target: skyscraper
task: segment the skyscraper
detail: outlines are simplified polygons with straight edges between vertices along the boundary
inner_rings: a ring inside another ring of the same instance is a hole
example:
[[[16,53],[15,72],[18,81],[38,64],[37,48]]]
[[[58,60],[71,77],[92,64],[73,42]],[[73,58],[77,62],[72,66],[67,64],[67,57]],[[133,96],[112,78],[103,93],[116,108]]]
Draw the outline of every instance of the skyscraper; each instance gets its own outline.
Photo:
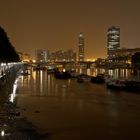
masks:
[[[79,36],[79,56],[78,60],[80,61],[84,61],[84,56],[85,58],[84,53],[84,38],[85,40],[83,33],[80,33]]]
[[[107,52],[108,58],[112,58],[114,55],[115,49],[116,51],[119,47],[120,49],[120,28],[118,28],[113,26],[109,28],[107,34]]]

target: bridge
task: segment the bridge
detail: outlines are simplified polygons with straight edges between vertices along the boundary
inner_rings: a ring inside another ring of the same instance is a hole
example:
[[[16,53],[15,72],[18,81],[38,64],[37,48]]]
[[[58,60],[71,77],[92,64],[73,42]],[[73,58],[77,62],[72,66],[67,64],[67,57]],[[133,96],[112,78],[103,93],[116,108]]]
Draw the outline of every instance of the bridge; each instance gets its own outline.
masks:
[[[19,62],[14,62],[10,63],[0,63],[0,80],[2,81],[7,77],[8,77],[9,74],[16,74],[19,69],[23,66],[23,63]]]
[[[33,62],[25,63],[26,64],[29,66],[48,66],[59,67],[60,65],[64,67],[69,66],[67,65],[71,66],[70,65],[75,67],[78,66],[78,67],[82,66],[88,68],[90,68],[92,64],[95,64],[95,62],[91,61],[81,61],[79,62],[75,61],[77,62],[73,61],[68,61],[70,62],[62,61],[59,61],[55,62],[39,62],[31,63]]]

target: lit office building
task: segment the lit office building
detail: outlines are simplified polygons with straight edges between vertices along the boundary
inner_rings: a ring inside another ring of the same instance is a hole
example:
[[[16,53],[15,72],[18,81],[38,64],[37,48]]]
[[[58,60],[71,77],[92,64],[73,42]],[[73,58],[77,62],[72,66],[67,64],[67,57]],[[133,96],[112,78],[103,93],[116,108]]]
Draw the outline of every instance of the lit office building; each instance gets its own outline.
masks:
[[[75,63],[76,59],[76,52],[75,52],[71,49],[67,50],[65,53],[65,57],[68,62],[70,61],[74,61]]]
[[[107,52],[108,58],[110,58],[114,57],[114,52],[118,49],[120,48],[120,28],[118,28],[113,26],[109,28],[107,34]]]
[[[84,38],[85,40],[83,33],[80,33],[79,36],[79,56],[78,60],[80,61],[84,61],[85,56],[84,55]]]
[[[74,61],[75,63],[76,59],[76,52],[75,52],[71,49],[70,49],[66,51],[62,50],[59,50],[55,52],[50,53],[49,60],[51,62],[70,62]]]
[[[36,53],[37,62],[47,62],[48,60],[49,55],[49,51],[48,50],[44,50],[40,49],[41,50],[37,50]]]

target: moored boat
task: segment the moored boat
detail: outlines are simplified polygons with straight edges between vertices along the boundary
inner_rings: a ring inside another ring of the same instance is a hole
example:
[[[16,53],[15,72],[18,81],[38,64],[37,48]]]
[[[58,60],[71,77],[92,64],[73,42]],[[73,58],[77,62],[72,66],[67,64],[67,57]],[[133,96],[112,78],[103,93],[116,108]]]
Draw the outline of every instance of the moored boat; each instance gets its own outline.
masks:
[[[125,81],[123,80],[113,79],[111,80],[106,83],[107,87],[107,88],[114,89],[121,90],[125,89]]]
[[[86,82],[90,82],[91,81],[91,77],[89,75],[83,74],[81,74],[77,76],[77,82],[81,83]]]
[[[94,83],[104,83],[105,81],[105,75],[101,74],[100,74],[96,76],[92,76],[91,78],[91,82]]]
[[[129,91],[135,92],[139,93],[140,89],[140,81],[134,80],[123,80],[117,79],[113,79],[111,80],[106,83],[107,87],[107,88],[120,90]]]
[[[67,71],[63,72],[57,71],[55,71],[54,76],[56,79],[67,79],[71,78],[71,76],[69,72]]]

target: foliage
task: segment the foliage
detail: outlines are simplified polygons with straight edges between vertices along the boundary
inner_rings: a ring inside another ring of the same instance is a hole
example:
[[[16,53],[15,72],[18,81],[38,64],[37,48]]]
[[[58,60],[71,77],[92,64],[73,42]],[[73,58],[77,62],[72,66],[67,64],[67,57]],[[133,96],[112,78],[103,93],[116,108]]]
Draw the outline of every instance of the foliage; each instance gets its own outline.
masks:
[[[6,33],[2,27],[0,27],[0,62],[15,62],[20,61],[20,60],[19,56],[15,50],[15,49],[12,45],[9,40],[9,38],[8,38]]]
[[[140,52],[136,52],[132,57],[132,66],[136,68],[140,69]]]

